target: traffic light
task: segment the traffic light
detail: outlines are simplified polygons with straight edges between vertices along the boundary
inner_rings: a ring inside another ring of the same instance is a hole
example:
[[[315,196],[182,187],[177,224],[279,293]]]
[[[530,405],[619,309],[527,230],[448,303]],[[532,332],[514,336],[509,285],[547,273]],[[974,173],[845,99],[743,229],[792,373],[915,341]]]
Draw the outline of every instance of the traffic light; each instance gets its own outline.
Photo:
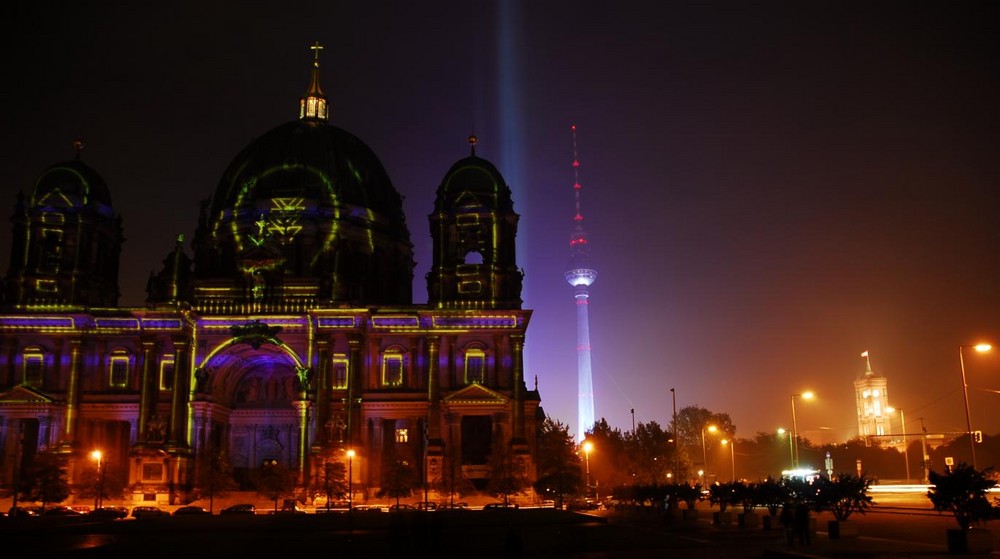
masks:
[[[976,430],[978,431],[974,431],[974,439],[976,443],[982,443],[983,441],[982,431],[980,430]]]

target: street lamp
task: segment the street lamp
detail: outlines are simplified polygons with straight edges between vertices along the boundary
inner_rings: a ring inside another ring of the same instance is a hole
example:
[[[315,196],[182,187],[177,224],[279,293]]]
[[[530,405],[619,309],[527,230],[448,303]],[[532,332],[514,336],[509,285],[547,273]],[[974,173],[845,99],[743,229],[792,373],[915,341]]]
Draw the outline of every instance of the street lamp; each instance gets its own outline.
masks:
[[[810,391],[806,391],[798,394],[791,395],[792,428],[793,450],[793,465],[794,469],[798,469],[799,465],[798,439],[797,424],[795,410],[795,401],[798,397],[808,401],[814,397],[814,393]]]
[[[731,457],[732,477],[732,481],[736,481],[735,460],[735,439],[730,440],[728,439],[722,439],[721,444],[725,446],[729,446],[730,450]]]
[[[790,456],[790,463],[794,465],[794,452],[792,440],[792,436],[791,432],[781,427],[777,428],[777,435],[783,435],[788,434],[788,440]]]
[[[348,499],[349,511],[353,509],[353,459],[355,455],[355,451],[352,449],[348,449],[346,452],[348,459],[349,492]]]
[[[963,348],[973,348],[978,352],[986,352],[991,350],[991,344],[982,343],[973,346],[965,345],[960,345],[959,349],[960,365],[962,377],[964,403],[967,422],[967,433],[969,438],[971,451],[973,469],[976,469],[976,463],[975,442],[973,439],[973,434],[970,409],[968,395],[968,387],[964,365]]]
[[[714,425],[708,425],[710,426],[703,427],[701,431],[701,438],[703,454],[703,471],[707,471],[707,456],[705,438],[706,430],[711,433],[718,431],[718,427]],[[707,479],[703,479],[703,485],[707,484]]]
[[[906,479],[908,484],[910,477],[910,470],[908,456],[907,434],[905,424],[905,415],[902,409],[900,409],[889,406],[885,409],[890,415],[896,411],[900,412],[901,420],[901,426],[903,439],[904,455],[906,470]],[[890,435],[891,433],[891,421],[890,423]]]
[[[104,479],[103,456],[102,452],[99,450],[94,450],[90,453],[90,457],[95,460],[97,464],[98,482],[97,492],[95,496],[95,504],[94,506],[95,510],[100,509],[102,505]]]
[[[582,447],[585,454],[586,470],[586,496],[589,497],[590,493],[590,473],[589,458],[590,454],[593,449],[593,444],[588,440],[584,442]]]

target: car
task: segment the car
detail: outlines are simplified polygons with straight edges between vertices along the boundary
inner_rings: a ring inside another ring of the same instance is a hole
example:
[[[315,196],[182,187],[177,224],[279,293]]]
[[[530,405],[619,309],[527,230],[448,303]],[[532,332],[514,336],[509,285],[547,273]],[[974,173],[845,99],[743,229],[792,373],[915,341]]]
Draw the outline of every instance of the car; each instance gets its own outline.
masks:
[[[437,510],[438,504],[434,502],[417,502],[415,509],[423,511],[432,511]]]
[[[483,510],[503,509],[518,509],[519,505],[516,503],[512,503],[495,502],[484,505]]]
[[[468,510],[468,503],[464,502],[456,502],[454,503],[444,503],[438,506],[438,509],[445,509],[464,510]]]
[[[11,507],[8,512],[8,516],[12,518],[35,517],[40,516],[40,512],[38,507],[35,507]]]
[[[49,507],[44,510],[43,516],[49,517],[60,516],[64,517],[68,516],[72,517],[81,516],[82,513],[68,506],[57,505],[56,506]]]
[[[81,514],[87,514],[91,512],[91,507],[84,505],[71,505],[69,508]]]
[[[131,516],[136,519],[145,519],[169,516],[169,512],[156,506],[135,506],[131,512]]]
[[[412,510],[416,509],[411,505],[403,503],[398,504],[390,505],[389,510],[390,512],[405,511]]]
[[[99,519],[107,519],[111,520],[125,518],[128,516],[129,512],[127,508],[119,506],[108,506],[104,507],[100,507],[87,513],[88,517]]]
[[[200,506],[190,505],[186,506],[183,506],[174,511],[173,514],[175,516],[182,515],[180,516],[193,515],[210,515],[211,513],[207,510]]]
[[[256,515],[256,507],[252,504],[236,504],[225,508],[220,511],[220,514],[228,515],[235,514]]]

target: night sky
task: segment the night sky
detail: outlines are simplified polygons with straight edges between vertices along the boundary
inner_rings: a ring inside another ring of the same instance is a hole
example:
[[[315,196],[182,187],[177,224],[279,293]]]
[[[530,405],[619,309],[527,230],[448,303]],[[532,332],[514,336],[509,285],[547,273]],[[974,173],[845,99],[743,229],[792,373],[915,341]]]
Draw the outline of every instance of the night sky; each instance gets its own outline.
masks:
[[[255,137],[297,116],[299,98],[308,84],[313,42],[322,43],[322,86],[330,101],[331,123],[358,136],[378,154],[404,201],[416,255],[414,302],[425,302],[431,243],[428,222],[438,184],[453,163],[469,154],[467,136],[478,135],[477,154],[494,162],[512,188],[520,221],[517,258],[525,273],[524,308],[534,309],[525,349],[528,385],[537,377],[544,410],[577,434],[575,313],[572,288],[565,282],[573,211],[572,124],[577,126],[584,215],[598,279],[591,289],[590,315],[596,416],[625,431],[635,422],[670,422],[672,387],[679,407],[698,405],[731,415],[742,438],[791,424],[790,395],[811,388],[819,398],[796,404],[799,433],[817,443],[839,442],[857,434],[852,381],[865,370],[861,352],[869,349],[873,369],[889,378],[890,404],[903,409],[910,434],[919,432],[919,417],[931,433],[966,431],[958,346],[983,341],[1000,345],[1000,198],[997,191],[1000,10],[998,2],[542,2],[274,2],[257,9],[249,2],[189,3],[20,2],[4,16],[0,211],[10,215],[18,189],[28,192],[46,166],[73,158],[72,140],[84,138],[83,160],[105,178],[126,231],[121,277],[122,305],[142,304],[148,274],[159,269],[178,232],[193,237],[199,201],[210,197],[230,160]],[[1000,433],[1000,347],[989,354],[965,353],[974,428]],[[0,261],[5,272],[10,254],[10,227],[1,227]]]

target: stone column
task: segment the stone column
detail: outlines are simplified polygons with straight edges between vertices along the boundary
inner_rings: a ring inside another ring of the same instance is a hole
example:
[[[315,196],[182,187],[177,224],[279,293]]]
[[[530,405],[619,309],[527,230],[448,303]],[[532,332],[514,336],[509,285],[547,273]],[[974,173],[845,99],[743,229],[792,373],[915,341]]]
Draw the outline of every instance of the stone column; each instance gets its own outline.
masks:
[[[174,447],[190,446],[191,442],[188,438],[188,424],[190,420],[188,410],[188,403],[191,373],[188,368],[189,361],[187,354],[188,343],[182,339],[174,339],[173,343],[174,359],[174,377],[172,383],[171,416],[170,421],[170,432],[168,444]]]
[[[82,341],[78,339],[69,340],[70,347],[70,371],[68,381],[66,406],[64,418],[62,442],[63,445],[71,445],[76,442],[77,428],[79,416],[80,376],[81,363]]]
[[[155,342],[151,340],[142,340],[143,352],[141,366],[139,419],[138,428],[138,442],[141,446],[147,442],[147,432],[149,419],[151,414],[155,409],[155,391],[153,385],[153,377],[155,376],[152,370],[153,353],[156,346]]]
[[[523,375],[523,357],[524,335],[515,335],[511,336],[513,367],[513,406],[513,431],[512,436],[518,439],[525,439],[524,410],[524,405],[525,391]]]

